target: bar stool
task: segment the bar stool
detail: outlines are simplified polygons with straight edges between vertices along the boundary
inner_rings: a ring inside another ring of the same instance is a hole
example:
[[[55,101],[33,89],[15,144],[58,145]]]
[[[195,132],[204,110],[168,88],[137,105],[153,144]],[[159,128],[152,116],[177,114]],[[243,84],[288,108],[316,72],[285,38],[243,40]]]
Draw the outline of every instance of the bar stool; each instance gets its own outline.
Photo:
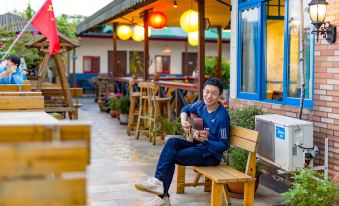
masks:
[[[140,133],[142,131],[148,132],[149,137],[151,137],[152,129],[152,122],[156,122],[154,121],[156,120],[152,121],[153,113],[154,108],[152,108],[152,102],[150,94],[150,89],[151,83],[147,82],[139,82],[138,85],[140,93],[139,100],[139,108],[138,119],[136,129],[136,133],[135,135],[136,139],[139,139]],[[141,127],[142,122],[143,123],[143,127]]]
[[[134,92],[134,88],[133,90],[134,85],[134,81],[132,79],[129,83],[130,104],[130,106],[128,120],[127,134],[130,136],[130,134],[133,128],[136,127],[137,123],[137,119],[139,112],[139,105],[136,101],[140,99],[140,92]]]

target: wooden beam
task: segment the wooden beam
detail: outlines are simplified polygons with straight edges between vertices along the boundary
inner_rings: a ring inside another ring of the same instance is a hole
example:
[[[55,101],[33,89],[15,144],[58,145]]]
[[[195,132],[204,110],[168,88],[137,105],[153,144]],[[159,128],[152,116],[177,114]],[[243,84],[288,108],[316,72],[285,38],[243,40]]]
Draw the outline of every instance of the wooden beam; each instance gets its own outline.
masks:
[[[143,12],[144,28],[144,78],[146,82],[149,78],[149,43],[148,30],[149,26],[148,17],[148,10],[147,10]]]
[[[198,60],[198,66],[199,70],[198,81],[199,88],[198,93],[199,100],[202,100],[203,98],[203,89],[205,78],[205,0],[198,0],[198,4],[199,22],[199,41]]]
[[[42,62],[39,69],[38,74],[38,81],[36,89],[36,91],[41,91],[41,88],[45,79],[47,70],[48,70],[48,65],[49,59],[50,57],[49,52],[46,52]]]
[[[113,23],[113,71],[110,71],[109,76],[112,80],[114,78],[115,74],[117,71],[117,23]]]
[[[217,57],[217,66],[216,73],[218,78],[221,79],[222,77],[222,27],[220,26],[217,27],[218,32],[217,47],[218,52]]]
[[[73,69],[72,73],[73,77],[73,87],[76,87],[76,70],[75,65],[76,67],[75,62],[76,58],[75,60],[76,54],[76,48],[73,48],[73,54],[72,58],[73,62]]]

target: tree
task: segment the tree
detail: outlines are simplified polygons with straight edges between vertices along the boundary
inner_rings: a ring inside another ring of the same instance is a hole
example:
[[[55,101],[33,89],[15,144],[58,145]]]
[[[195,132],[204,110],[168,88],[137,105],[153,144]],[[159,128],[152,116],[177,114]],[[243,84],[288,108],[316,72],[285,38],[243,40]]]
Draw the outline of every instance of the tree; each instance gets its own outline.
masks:
[[[32,18],[35,14],[36,13],[32,8],[30,4],[30,1],[27,5],[27,6],[24,12],[24,18],[28,20]]]

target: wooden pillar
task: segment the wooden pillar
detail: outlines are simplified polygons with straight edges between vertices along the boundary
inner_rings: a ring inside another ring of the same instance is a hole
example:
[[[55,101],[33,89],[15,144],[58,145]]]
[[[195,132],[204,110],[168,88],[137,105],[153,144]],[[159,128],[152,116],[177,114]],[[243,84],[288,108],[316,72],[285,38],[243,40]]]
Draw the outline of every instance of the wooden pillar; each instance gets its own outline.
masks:
[[[199,36],[199,42],[198,61],[199,74],[198,77],[198,96],[199,100],[202,100],[203,98],[203,89],[205,78],[205,31],[205,0],[198,0],[198,4],[199,22],[199,30],[198,28]]]
[[[72,59],[73,63],[72,66],[73,64],[73,69],[72,73],[73,77],[73,87],[76,87],[76,67],[75,63],[76,57],[76,48],[73,48],[73,52]]]
[[[113,71],[109,71],[111,72],[107,75],[112,79],[113,79],[117,70],[117,23],[113,23]]]
[[[216,73],[218,78],[221,79],[222,75],[222,27],[220,26],[217,27],[218,32],[217,47],[218,54],[217,55],[217,64]]]
[[[146,82],[149,78],[149,43],[148,30],[149,26],[148,17],[148,10],[147,10],[143,12],[144,24],[144,78]]]

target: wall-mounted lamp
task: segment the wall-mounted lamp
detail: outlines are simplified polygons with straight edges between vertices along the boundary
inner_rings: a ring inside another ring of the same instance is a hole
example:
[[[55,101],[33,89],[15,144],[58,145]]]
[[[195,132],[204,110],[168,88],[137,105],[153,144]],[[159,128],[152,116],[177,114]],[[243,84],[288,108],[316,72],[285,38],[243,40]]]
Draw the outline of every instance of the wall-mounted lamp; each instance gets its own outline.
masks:
[[[177,2],[176,0],[173,0],[173,7],[176,8],[178,7]]]
[[[169,47],[168,46],[167,44],[163,49],[162,52],[165,53],[170,53],[171,51]]]
[[[335,42],[336,38],[336,27],[332,25],[328,22],[325,22],[326,12],[328,3],[324,0],[312,0],[309,4],[309,12],[311,19],[312,23],[316,28],[317,29],[311,32],[314,34],[316,34],[317,38],[317,42],[319,38],[319,35],[321,35],[331,44]]]

